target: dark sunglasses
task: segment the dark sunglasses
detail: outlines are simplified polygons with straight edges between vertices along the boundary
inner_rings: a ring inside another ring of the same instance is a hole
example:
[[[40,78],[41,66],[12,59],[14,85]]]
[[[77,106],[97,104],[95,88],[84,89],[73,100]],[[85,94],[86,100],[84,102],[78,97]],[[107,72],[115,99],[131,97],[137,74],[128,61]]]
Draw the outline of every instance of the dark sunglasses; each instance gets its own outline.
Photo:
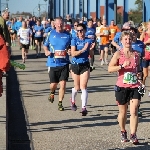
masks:
[[[76,26],[78,25],[73,25]]]
[[[77,30],[77,32],[81,32],[80,33],[84,31],[82,28],[81,30]]]

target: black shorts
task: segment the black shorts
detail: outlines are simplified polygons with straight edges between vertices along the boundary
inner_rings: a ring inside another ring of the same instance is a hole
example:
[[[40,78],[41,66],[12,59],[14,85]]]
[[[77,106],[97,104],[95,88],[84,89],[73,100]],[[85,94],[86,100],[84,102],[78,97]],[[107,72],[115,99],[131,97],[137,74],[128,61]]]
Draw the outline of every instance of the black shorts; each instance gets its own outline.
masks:
[[[59,83],[61,81],[68,81],[69,73],[69,63],[68,65],[57,67],[50,67],[49,75],[50,81],[50,83]]]
[[[26,45],[21,43],[21,46],[20,47],[28,50],[29,48],[29,44]]]
[[[119,106],[120,105],[124,105],[130,101],[130,100],[135,99],[136,99],[140,100],[141,98],[141,96],[139,92],[138,93],[138,88],[132,88],[134,89],[128,88],[121,88],[117,86],[116,85],[115,88],[117,87],[118,89],[119,90],[115,90],[115,94],[116,100]]]
[[[81,64],[71,64],[71,69],[74,74],[79,75],[80,75],[89,70],[90,66],[90,63],[88,62]]]
[[[34,40],[38,40],[36,41],[41,42],[43,41],[43,37],[34,37]]]

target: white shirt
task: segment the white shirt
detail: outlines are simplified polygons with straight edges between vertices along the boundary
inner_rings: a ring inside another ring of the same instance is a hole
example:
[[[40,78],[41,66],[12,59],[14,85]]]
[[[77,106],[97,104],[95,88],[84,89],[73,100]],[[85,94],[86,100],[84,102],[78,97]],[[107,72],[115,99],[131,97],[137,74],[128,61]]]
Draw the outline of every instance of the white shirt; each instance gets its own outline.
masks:
[[[20,35],[20,43],[25,44],[25,45],[29,44],[30,36],[32,33],[31,29],[29,28],[27,28],[23,29],[25,28],[20,28],[17,34],[19,37]]]

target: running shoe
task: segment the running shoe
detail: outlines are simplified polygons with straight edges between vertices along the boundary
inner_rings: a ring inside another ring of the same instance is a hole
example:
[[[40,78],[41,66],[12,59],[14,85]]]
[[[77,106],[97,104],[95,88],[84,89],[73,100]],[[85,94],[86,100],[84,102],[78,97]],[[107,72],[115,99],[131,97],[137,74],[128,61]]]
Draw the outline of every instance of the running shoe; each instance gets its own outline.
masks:
[[[86,108],[82,108],[82,116],[86,116],[87,115],[87,111]]]
[[[137,138],[136,134],[131,134],[130,137],[130,142],[134,144],[138,144],[139,142]]]
[[[48,99],[52,104],[54,101],[54,94],[51,93],[48,98]]]
[[[138,117],[142,117],[142,113],[138,107]]]
[[[102,59],[101,61],[101,66],[105,65],[104,64],[104,61]]]
[[[108,60],[106,58],[105,63],[107,66],[108,64]]]
[[[150,91],[148,94],[148,97],[150,97]]]
[[[125,131],[121,131],[121,142],[123,143],[124,142],[128,142],[127,136],[127,132]]]
[[[77,107],[75,103],[72,103],[71,105],[71,109],[74,111],[78,110],[77,109]]]
[[[58,106],[58,110],[60,111],[64,111],[64,106],[63,108],[62,103],[63,102],[59,101]]]

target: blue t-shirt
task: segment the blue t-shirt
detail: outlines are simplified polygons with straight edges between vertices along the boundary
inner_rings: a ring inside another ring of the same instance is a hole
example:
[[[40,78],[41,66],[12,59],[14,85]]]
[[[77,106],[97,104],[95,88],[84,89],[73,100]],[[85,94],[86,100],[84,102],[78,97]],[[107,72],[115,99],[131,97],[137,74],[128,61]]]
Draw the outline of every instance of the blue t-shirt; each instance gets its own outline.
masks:
[[[50,27],[46,27],[44,31],[44,33],[47,33],[51,31],[53,29]]]
[[[29,24],[30,28],[31,28],[36,25],[36,22],[34,21],[30,21]]]
[[[76,38],[77,36],[77,31],[73,29],[71,31],[72,38]]]
[[[132,46],[133,50],[137,51],[140,55],[140,65],[142,69],[142,58],[144,55],[144,43],[142,41],[138,40],[136,42],[132,43]]]
[[[38,37],[43,37],[43,32],[44,28],[41,26],[35,25],[34,28],[35,35],[33,36]]]
[[[19,31],[19,30],[22,26],[22,22],[21,21],[17,21],[16,23],[15,21],[15,30],[18,31]]]
[[[144,43],[142,41],[138,40],[134,43],[133,41],[132,46],[133,50],[138,51],[136,52],[140,53],[140,56],[143,57],[144,55]]]
[[[87,29],[85,35],[86,37],[90,39],[94,42],[95,42],[95,35],[96,31],[95,28],[92,27],[92,28],[87,27]]]
[[[89,62],[89,57],[88,59],[89,55],[90,46],[93,41],[91,39],[87,38],[86,38],[83,40],[82,40],[77,37],[77,38],[72,39],[71,42],[71,46],[75,46],[77,51],[78,51],[84,48],[85,44],[88,43],[89,43],[89,46],[86,51],[85,51],[78,56],[73,57],[71,63],[74,64],[81,64],[87,62]]]
[[[115,42],[120,46],[122,46],[122,44],[120,40],[120,39],[122,32],[117,32],[113,40],[115,41],[113,42]]]
[[[66,50],[70,45],[71,41],[71,37],[69,32],[65,31],[61,33],[56,32],[56,30],[51,30],[47,38],[44,43],[44,46],[48,47],[51,53],[51,54],[52,55],[48,56],[47,65],[49,67],[66,66],[65,65],[70,63],[69,56],[66,52]]]

